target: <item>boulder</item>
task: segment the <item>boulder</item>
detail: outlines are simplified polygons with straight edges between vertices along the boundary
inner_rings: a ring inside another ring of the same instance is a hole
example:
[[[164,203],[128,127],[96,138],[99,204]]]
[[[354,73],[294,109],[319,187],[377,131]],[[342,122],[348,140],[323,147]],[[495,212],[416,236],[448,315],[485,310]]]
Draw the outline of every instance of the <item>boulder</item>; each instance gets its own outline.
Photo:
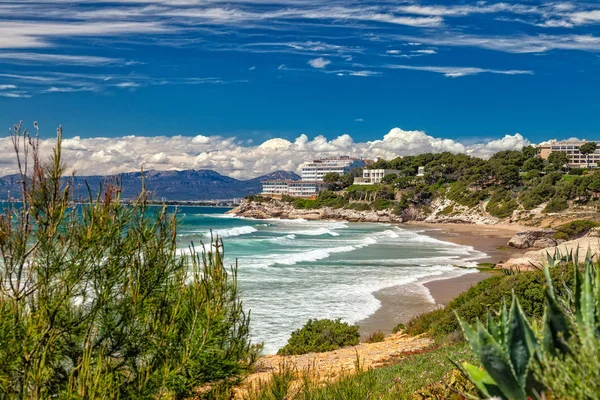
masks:
[[[554,238],[555,230],[553,229],[536,229],[532,230],[518,232],[509,240],[508,245],[509,246],[519,249],[554,247],[563,242],[562,240]]]
[[[593,237],[597,238],[600,237],[600,227],[596,227],[596,228],[589,229],[591,230],[585,235],[588,237]]]

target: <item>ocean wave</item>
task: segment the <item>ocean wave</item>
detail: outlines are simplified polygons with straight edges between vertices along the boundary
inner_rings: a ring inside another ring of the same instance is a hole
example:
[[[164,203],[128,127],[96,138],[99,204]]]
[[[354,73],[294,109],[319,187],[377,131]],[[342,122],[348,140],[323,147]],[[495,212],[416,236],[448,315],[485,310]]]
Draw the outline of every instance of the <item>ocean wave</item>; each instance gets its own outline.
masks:
[[[317,229],[297,231],[296,230],[295,234],[310,236],[318,236],[325,235],[336,236],[340,236],[340,234],[330,229],[324,228],[319,228]]]
[[[252,233],[257,232],[257,229],[251,226],[243,226],[241,227],[237,227],[225,229],[221,229],[213,230],[212,233],[213,236],[226,237],[233,237]],[[203,235],[206,237],[210,237],[212,232],[207,232]]]
[[[263,256],[241,257],[244,261],[244,265],[257,268],[264,268],[271,267],[275,265],[284,265],[288,266],[295,265],[301,262],[313,262],[328,258],[333,254],[350,252],[377,243],[376,239],[371,237],[367,237],[354,244],[350,245],[302,251],[291,253],[286,253],[272,254]]]

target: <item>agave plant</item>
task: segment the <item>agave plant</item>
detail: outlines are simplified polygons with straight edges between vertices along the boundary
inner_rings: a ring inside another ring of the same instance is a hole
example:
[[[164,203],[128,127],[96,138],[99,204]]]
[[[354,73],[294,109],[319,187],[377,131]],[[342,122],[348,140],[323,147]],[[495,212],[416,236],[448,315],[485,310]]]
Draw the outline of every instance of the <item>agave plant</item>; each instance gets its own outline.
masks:
[[[600,264],[595,268],[592,255],[589,250],[582,266],[579,262],[579,250],[572,252],[563,256],[557,251],[553,257],[549,256],[543,271],[547,282],[545,311],[541,329],[536,329],[530,324],[515,295],[509,312],[505,302],[499,313],[499,323],[488,313],[487,324],[477,321],[475,328],[458,318],[468,342],[478,359],[483,369],[467,363],[458,365],[462,372],[476,387],[480,395],[486,398],[495,397],[510,399],[524,400],[531,396],[536,397],[552,388],[543,387],[535,378],[533,372],[533,363],[540,365],[544,353],[554,356],[569,357],[572,353],[569,343],[588,344],[600,337]],[[566,295],[558,296],[551,277],[550,268],[563,261],[571,262],[575,270],[573,287],[564,289]]]

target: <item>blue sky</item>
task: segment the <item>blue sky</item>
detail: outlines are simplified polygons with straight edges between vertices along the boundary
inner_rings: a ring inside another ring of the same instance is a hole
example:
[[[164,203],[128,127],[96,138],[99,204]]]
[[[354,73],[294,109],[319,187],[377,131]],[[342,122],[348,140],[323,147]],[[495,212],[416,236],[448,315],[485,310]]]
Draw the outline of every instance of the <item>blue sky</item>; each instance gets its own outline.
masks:
[[[0,2],[0,123],[7,127],[19,120],[40,122],[43,137],[52,137],[55,125],[63,124],[68,135],[80,138],[173,135],[235,138],[237,145],[254,146],[276,137],[293,142],[303,133],[311,140],[320,134],[331,140],[347,133],[357,144],[380,139],[394,128],[425,132],[429,137],[454,140],[466,146],[520,133],[531,142],[570,137],[599,138],[600,4],[580,1],[544,2],[531,0],[496,2],[464,1],[378,1],[250,0],[224,1],[209,0],[5,1]]]

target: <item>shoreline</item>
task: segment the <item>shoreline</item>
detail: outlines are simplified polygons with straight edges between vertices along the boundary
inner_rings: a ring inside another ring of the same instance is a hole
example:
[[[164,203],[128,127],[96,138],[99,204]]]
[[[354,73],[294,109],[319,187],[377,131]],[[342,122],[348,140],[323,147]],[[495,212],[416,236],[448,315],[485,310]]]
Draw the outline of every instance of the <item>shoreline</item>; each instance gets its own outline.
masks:
[[[377,312],[355,323],[360,327],[361,338],[365,339],[371,334],[378,331],[388,334],[400,323],[405,323],[416,316],[442,307],[471,287],[492,275],[488,272],[483,272],[475,268],[457,270],[454,275],[440,278],[433,276],[408,284],[392,286],[371,293],[381,304]],[[449,223],[413,221],[391,223],[393,225],[420,233],[438,240],[468,247],[482,254],[482,257],[466,260],[464,264],[498,264],[507,260],[520,257],[527,251],[508,247],[507,243],[517,232],[532,228],[519,225],[492,224]],[[321,218],[317,220],[325,221],[354,222],[339,218]],[[228,212],[239,217],[245,217],[234,212]],[[273,217],[277,219],[288,219],[290,218]],[[368,220],[362,223],[373,223]]]
[[[434,277],[426,278],[420,282],[386,288],[372,293],[382,304],[374,314],[356,323],[360,326],[361,337],[365,338],[377,331],[381,331],[387,334],[391,333],[393,328],[400,323],[404,323],[421,314],[432,311],[444,306],[459,295],[481,281],[488,278],[492,274],[478,270],[470,271],[464,270],[462,274],[445,278],[438,278]],[[507,242],[515,233],[524,228],[517,226],[506,226],[463,224],[418,223],[404,223],[398,225],[406,229],[411,229],[439,240],[469,247],[486,255],[476,260],[477,263],[491,263],[496,264],[524,253],[526,251],[506,247]]]

